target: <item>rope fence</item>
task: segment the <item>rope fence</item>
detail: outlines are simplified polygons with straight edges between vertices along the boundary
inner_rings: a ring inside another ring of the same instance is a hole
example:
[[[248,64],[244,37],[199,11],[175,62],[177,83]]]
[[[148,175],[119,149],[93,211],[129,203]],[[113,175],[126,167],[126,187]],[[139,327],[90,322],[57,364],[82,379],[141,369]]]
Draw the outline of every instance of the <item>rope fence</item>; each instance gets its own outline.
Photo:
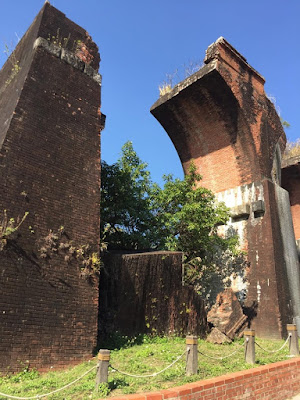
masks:
[[[233,357],[235,355],[242,349],[244,350],[244,358],[246,363],[255,364],[255,345],[259,347],[264,351],[270,353],[276,353],[282,350],[289,345],[290,355],[295,356],[299,355],[298,338],[296,325],[287,325],[288,335],[287,339],[281,347],[273,352],[263,348],[260,344],[255,341],[255,330],[244,330],[244,337],[245,339],[243,344],[237,344],[238,348],[231,353],[222,357],[218,357],[202,352],[198,348],[198,338],[195,336],[186,336],[186,350],[169,365],[160,371],[149,374],[140,375],[122,371],[118,369],[110,364],[110,354],[109,350],[100,350],[98,357],[99,361],[96,380],[96,386],[103,382],[108,382],[108,371],[110,367],[113,372],[117,372],[123,375],[135,378],[148,378],[157,376],[173,366],[175,364],[186,354],[186,376],[197,374],[198,368],[198,357],[199,353],[203,357],[215,360],[222,360]]]
[[[209,359],[216,360],[223,360],[227,358],[229,358],[236,354],[240,349],[238,349],[236,350],[230,354],[222,357],[217,357],[211,356],[207,354],[203,353],[200,351],[198,351],[199,354]]]
[[[238,347],[241,347],[237,349],[230,354],[222,357],[217,357],[211,356],[202,352],[198,350],[198,353],[203,356],[210,359],[215,360],[221,360],[229,358],[236,354],[239,350],[240,352],[240,348],[243,348],[244,350],[244,345],[237,344]]]
[[[261,349],[265,352],[269,353],[270,354],[278,353],[279,352],[285,347],[288,345],[291,335],[290,332],[288,336],[288,337],[285,342],[279,349],[275,350],[271,351],[273,350],[268,350],[264,348],[258,343],[255,340],[255,344]]]
[[[244,330],[244,344],[237,344],[238,348],[230,354],[221,357],[217,357],[201,352],[198,348],[198,340],[197,336],[186,336],[186,350],[168,365],[161,370],[150,374],[138,375],[122,371],[110,364],[110,351],[106,349],[101,349],[98,354],[98,363],[76,379],[60,388],[54,390],[48,393],[27,397],[14,396],[0,392],[0,397],[16,400],[32,400],[44,398],[64,390],[78,382],[84,377],[96,369],[95,389],[97,390],[101,383],[108,383],[109,367],[114,372],[127,376],[135,378],[147,378],[154,377],[161,374],[172,367],[186,355],[186,375],[188,376],[197,374],[198,370],[198,354],[204,357],[214,360],[223,360],[232,357],[236,354],[243,348],[245,361],[246,363],[255,364],[255,346],[259,347],[263,351],[272,354],[277,353],[284,349],[288,345],[290,356],[299,356],[299,349],[297,329],[296,325],[292,324],[287,325],[288,336],[285,342],[279,349],[271,351],[264,348],[255,340],[255,330]]]

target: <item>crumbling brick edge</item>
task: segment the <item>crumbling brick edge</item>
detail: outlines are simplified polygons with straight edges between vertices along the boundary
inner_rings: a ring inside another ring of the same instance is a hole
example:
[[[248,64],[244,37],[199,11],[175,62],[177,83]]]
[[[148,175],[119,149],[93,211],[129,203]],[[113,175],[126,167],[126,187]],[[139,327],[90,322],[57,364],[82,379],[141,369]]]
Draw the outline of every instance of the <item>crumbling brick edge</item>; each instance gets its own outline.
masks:
[[[116,400],[161,400],[168,399],[193,400],[224,399],[229,400],[238,399],[257,400],[261,399],[268,400],[285,400],[300,392],[300,357],[289,360],[278,362],[255,368],[238,372],[231,373],[217,377],[186,384],[182,386],[151,392],[120,396],[116,397]]]
[[[93,79],[97,83],[101,86],[102,79],[101,75],[88,64],[81,60],[74,54],[70,51],[66,49],[48,42],[47,40],[39,36],[35,41],[33,46],[36,50],[39,46],[49,53],[61,59],[75,68],[79,70]]]

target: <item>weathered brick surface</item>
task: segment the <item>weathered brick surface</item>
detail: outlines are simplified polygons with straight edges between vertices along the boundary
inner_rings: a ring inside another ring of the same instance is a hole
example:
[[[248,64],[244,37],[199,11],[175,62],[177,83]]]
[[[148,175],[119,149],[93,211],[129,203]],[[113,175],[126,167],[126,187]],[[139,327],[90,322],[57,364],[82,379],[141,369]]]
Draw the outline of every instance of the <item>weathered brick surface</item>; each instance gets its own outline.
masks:
[[[202,184],[217,193],[224,190],[267,178],[271,179],[275,149],[278,142],[282,151],[285,145],[286,138],[278,116],[273,105],[266,96],[264,92],[264,80],[228,42],[221,38],[208,48],[205,60],[206,65],[193,75],[177,85],[172,91],[159,99],[151,108],[151,112],[159,121],[169,134],[176,148],[186,173],[191,160],[198,166],[203,176]]]
[[[300,358],[271,364],[253,369],[247,370],[187,384],[183,386],[162,390],[156,392],[142,393],[134,395],[126,395],[116,397],[117,400],[162,400],[169,399],[192,400],[240,400],[244,399],[251,400],[286,400],[300,392]]]
[[[284,253],[285,249],[281,229],[275,186],[280,183],[281,153],[285,146],[286,138],[278,116],[273,105],[264,93],[264,78],[249,65],[244,57],[235,50],[224,38],[220,38],[207,49],[204,67],[187,79],[179,84],[169,93],[161,97],[151,108],[151,112],[167,131],[177,150],[186,173],[192,160],[203,177],[201,184],[215,192],[218,199],[224,201],[233,211],[229,228],[240,235],[242,248],[248,251],[248,258],[250,262],[247,301],[246,306],[252,309],[252,315],[256,314],[255,327],[259,336],[278,337],[285,335],[284,325],[292,320],[291,300],[290,291],[287,283]],[[261,205],[262,211],[256,212]]]
[[[265,212],[263,217],[256,218],[255,222],[249,220],[247,232],[249,245],[248,250],[248,258],[251,262],[248,278],[250,282],[246,304],[248,306],[257,304],[256,312],[258,316],[254,321],[253,327],[259,336],[262,331],[264,336],[272,338],[278,337],[278,333],[285,337],[286,333],[285,328],[287,323],[291,322],[292,311],[290,307],[290,298],[283,253],[283,246],[281,238],[278,214],[273,183],[268,180],[264,180],[263,183],[265,203]],[[260,287],[260,297],[258,302],[258,284]]]
[[[141,333],[174,334],[184,335],[189,334],[195,334],[202,337],[206,334],[207,328],[206,313],[204,303],[200,296],[194,291],[193,287],[183,286],[182,281],[182,252],[147,252],[134,254],[114,253],[105,254],[104,261],[105,272],[101,276],[99,302],[100,330],[101,336],[116,331],[128,335],[133,335]]]
[[[71,52],[74,40],[84,42],[92,55],[91,67],[98,69],[100,59],[97,48],[85,31],[53,7],[47,2],[15,50],[15,56],[20,62],[21,71],[7,84],[11,71],[9,60],[0,72],[0,180],[1,184],[0,203],[0,212],[6,209],[9,217],[22,217],[26,211],[30,213],[19,230],[17,239],[0,253],[0,370],[4,372],[8,369],[18,370],[24,362],[33,367],[57,366],[79,361],[91,355],[97,339],[98,278],[90,282],[81,276],[80,265],[76,260],[69,262],[61,255],[52,254],[47,261],[38,256],[42,241],[49,231],[64,226],[68,241],[72,241],[76,248],[89,243],[97,252],[99,233],[100,154],[100,87],[91,77],[41,48],[33,49],[34,40],[41,36],[46,38],[59,35],[63,38],[69,37],[68,45]]]

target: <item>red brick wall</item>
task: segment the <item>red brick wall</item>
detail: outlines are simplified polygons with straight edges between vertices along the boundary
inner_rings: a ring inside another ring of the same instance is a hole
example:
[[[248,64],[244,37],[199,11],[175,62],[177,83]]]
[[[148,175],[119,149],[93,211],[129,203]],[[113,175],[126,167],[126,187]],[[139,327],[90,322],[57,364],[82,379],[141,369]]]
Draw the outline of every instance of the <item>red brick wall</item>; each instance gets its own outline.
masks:
[[[112,252],[105,255],[103,259],[104,263],[105,273],[101,274],[100,280],[99,311],[101,336],[110,333],[117,331],[125,335],[133,335],[144,333],[163,335],[175,334],[179,335],[194,334],[201,337],[205,336],[207,331],[207,321],[204,301],[191,286],[182,286],[182,252],[172,252],[158,251],[132,254]]]
[[[167,131],[177,150],[186,173],[191,160],[199,167],[199,171],[203,176],[202,185],[217,193],[228,189],[258,181],[265,177],[272,179],[273,162],[276,144],[283,150],[286,138],[278,116],[273,105],[266,96],[264,92],[264,80],[229,43],[223,39],[216,42],[208,48],[205,66],[195,74],[179,84],[169,93],[163,96],[152,106],[151,111]]]
[[[292,360],[279,362],[244,371],[229,374],[214,378],[187,384],[179,387],[153,392],[115,397],[119,400],[162,400],[169,399],[192,400],[240,400],[244,399],[251,400],[286,400],[299,393],[300,393],[300,358],[296,358]]]
[[[25,212],[30,212],[14,239],[0,254],[0,368],[1,372],[19,370],[24,363],[36,368],[62,365],[79,361],[91,355],[97,340],[98,294],[98,277],[89,281],[81,276],[81,264],[73,257],[69,262],[63,254],[52,253],[46,260],[39,257],[39,251],[43,244],[43,239],[51,230],[55,231],[62,225],[65,230],[64,241],[71,242],[75,248],[88,244],[98,251],[99,240],[100,160],[100,137],[101,123],[99,114],[100,100],[100,85],[88,75],[40,47],[33,50],[35,39],[40,36],[56,35],[59,28],[63,37],[77,38],[88,44],[94,56],[93,66],[98,69],[99,59],[97,47],[83,29],[69,20],[47,2],[38,17],[20,42],[15,53],[20,62],[21,70],[9,85],[4,84],[11,71],[7,64],[0,73],[0,88],[7,104],[6,111],[11,118],[8,128],[1,119],[0,136],[4,141],[0,146],[0,213],[6,210],[9,217],[22,217]],[[18,87],[18,100],[14,98]]]

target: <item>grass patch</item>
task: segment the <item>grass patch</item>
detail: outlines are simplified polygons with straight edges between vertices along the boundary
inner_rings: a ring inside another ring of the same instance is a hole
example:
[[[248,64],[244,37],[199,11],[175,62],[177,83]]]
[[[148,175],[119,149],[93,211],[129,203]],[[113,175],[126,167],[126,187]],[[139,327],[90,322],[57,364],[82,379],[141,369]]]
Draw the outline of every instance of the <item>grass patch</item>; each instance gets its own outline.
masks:
[[[251,368],[254,366],[244,363],[243,339],[224,345],[213,345],[200,339],[198,348],[202,353],[215,357],[223,357],[232,353],[237,350],[236,354],[222,360],[213,360],[199,354],[199,368],[197,376],[185,377],[185,356],[178,361],[174,366],[161,374],[151,378],[134,378],[125,376],[110,369],[108,384],[101,384],[98,391],[95,391],[95,369],[74,385],[61,392],[51,395],[46,399],[55,400],[94,400],[102,397],[128,394],[167,388],[232,372]],[[138,375],[151,374],[160,371],[172,362],[186,350],[185,339],[174,337],[150,337],[143,335],[133,338],[114,335],[107,343],[103,343],[101,347],[111,349],[111,365],[119,370]],[[97,364],[98,360],[94,359],[63,371],[51,371],[41,375],[37,371],[25,369],[17,374],[0,377],[0,392],[16,396],[27,397],[50,392],[65,385],[74,380]],[[262,365],[287,359],[289,352],[287,346],[279,352],[274,354],[268,354],[256,346],[256,366]],[[255,339],[261,346],[270,351],[278,350],[285,341],[281,340],[269,340]],[[4,399],[0,394],[0,400]]]

